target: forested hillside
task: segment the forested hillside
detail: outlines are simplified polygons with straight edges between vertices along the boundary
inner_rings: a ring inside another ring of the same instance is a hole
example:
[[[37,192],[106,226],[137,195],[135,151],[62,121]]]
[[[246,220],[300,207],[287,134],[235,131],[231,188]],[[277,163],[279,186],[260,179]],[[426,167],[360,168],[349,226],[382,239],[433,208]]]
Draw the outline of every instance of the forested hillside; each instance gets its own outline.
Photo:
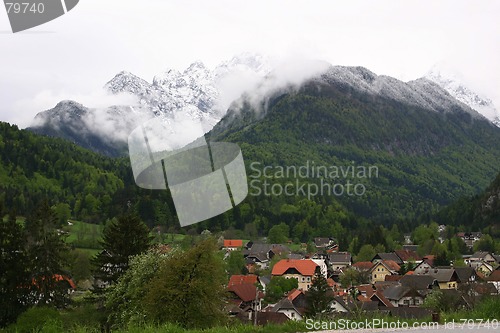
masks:
[[[19,130],[17,126],[4,123],[0,123],[0,200],[9,210],[14,210],[20,215],[25,215],[44,199],[49,199],[52,205],[56,205],[65,211],[69,209],[74,217],[92,220],[96,220],[110,213],[114,196],[125,188],[124,181],[128,176],[128,169],[123,160],[111,159],[88,151],[63,140],[39,136],[27,131]]]
[[[459,109],[446,112],[431,111],[392,100],[384,97],[363,93],[350,88],[322,82],[312,82],[297,91],[283,91],[274,95],[259,107],[248,103],[241,109],[231,111],[211,132],[212,140],[236,142],[241,146],[247,165],[257,161],[264,166],[302,166],[309,162],[325,166],[342,166],[357,165],[378,167],[379,175],[365,180],[367,192],[361,196],[317,196],[310,200],[324,207],[337,200],[350,211],[373,222],[389,224],[416,221],[417,217],[435,211],[440,207],[451,203],[461,197],[474,195],[485,189],[500,170],[500,130],[484,120],[474,119],[471,115]],[[254,212],[258,212],[279,218],[280,207],[294,206],[286,211],[302,211],[296,203],[304,198],[280,196],[260,196],[255,202]],[[275,179],[274,182],[287,182],[291,179]],[[291,223],[290,228],[294,228],[297,224]]]

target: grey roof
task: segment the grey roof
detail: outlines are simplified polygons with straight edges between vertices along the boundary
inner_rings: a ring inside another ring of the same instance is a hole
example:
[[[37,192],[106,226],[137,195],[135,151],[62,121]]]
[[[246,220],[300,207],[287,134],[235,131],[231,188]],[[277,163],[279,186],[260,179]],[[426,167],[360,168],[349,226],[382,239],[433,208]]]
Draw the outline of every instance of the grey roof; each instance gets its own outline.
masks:
[[[402,264],[403,262],[399,256],[398,256],[394,253],[377,253],[373,259],[370,261],[374,262],[373,261],[378,259],[385,260],[391,260],[397,263],[398,264]]]
[[[483,259],[489,254],[491,253],[483,251],[477,251],[479,252],[475,252],[471,257],[471,259],[479,259],[479,260]]]
[[[269,260],[267,253],[268,252],[259,252],[257,253],[251,253],[245,258],[248,259],[253,259],[254,262],[258,262],[257,261],[261,262],[265,262]]]
[[[383,291],[384,298],[385,297],[390,300],[394,300],[398,301],[399,300],[403,297],[409,292],[410,292],[411,288],[400,284],[389,287]]]
[[[468,282],[471,278],[473,276],[477,275],[475,271],[472,267],[456,267],[455,270],[456,271],[459,282]]]
[[[280,244],[272,244],[258,243],[254,243],[250,249],[248,250],[249,256],[250,254],[259,253],[268,253],[271,251],[275,253],[276,254],[280,254],[285,252],[289,253],[290,251],[287,246]]]
[[[376,290],[384,291],[386,289],[391,287],[395,285],[397,285],[400,283],[397,281],[378,281],[374,283]]]
[[[300,259],[304,259],[304,255],[297,253],[292,253],[288,255],[288,259],[295,259],[299,260]]]
[[[266,285],[270,283],[271,277],[269,276],[259,276],[259,279],[262,284]]]
[[[444,268],[440,269],[432,269],[425,275],[429,275],[433,277],[439,282],[448,282],[452,280],[454,275],[456,276],[456,271],[452,268]]]
[[[282,299],[272,308],[271,312],[277,312],[282,309],[292,309],[299,313],[301,313],[300,312],[290,300],[286,297]]]
[[[402,285],[419,290],[425,290],[431,288],[434,283],[435,280],[433,276],[427,275],[404,275],[399,281]]]
[[[333,238],[317,237],[318,238],[314,238],[314,242],[316,247],[324,247],[329,245],[330,243],[331,242],[336,243],[336,242]]]
[[[341,296],[337,296],[333,299],[348,311],[350,311],[359,307],[360,306],[363,311],[375,311],[379,309],[377,301],[368,301],[362,302],[356,301],[356,303],[354,303],[352,299],[346,300],[348,301],[344,300]]]
[[[339,252],[337,253],[333,253],[329,254],[329,259],[330,263],[344,263],[348,264],[352,263],[352,257],[350,253],[348,252]]]

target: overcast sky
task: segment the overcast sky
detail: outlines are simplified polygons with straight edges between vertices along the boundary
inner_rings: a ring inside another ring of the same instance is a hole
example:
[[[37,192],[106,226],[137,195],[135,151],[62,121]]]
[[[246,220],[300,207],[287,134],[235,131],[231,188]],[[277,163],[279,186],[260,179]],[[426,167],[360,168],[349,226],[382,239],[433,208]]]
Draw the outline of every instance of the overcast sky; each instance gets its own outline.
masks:
[[[36,113],[51,108],[61,99],[75,99],[91,107],[93,97],[98,100],[101,87],[121,70],[127,70],[151,82],[153,76],[169,68],[183,69],[196,59],[211,67],[244,51],[256,52],[280,58],[295,56],[325,60],[335,65],[361,65],[379,74],[390,75],[406,81],[420,77],[436,64],[461,72],[465,82],[478,91],[493,99],[498,107],[500,103],[500,63],[500,1],[421,1],[333,1],[255,0],[251,1],[121,0],[80,0],[79,4],[67,14],[44,25],[16,34],[11,33],[6,12],[0,8],[0,120],[27,126]]]

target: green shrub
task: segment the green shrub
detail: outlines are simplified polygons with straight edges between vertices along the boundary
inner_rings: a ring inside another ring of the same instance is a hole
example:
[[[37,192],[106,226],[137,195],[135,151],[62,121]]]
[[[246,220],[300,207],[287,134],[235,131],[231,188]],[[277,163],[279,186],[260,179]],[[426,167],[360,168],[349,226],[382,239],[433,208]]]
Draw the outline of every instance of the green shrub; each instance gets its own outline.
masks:
[[[34,307],[29,309],[18,317],[17,322],[9,327],[10,332],[22,333],[43,332],[61,332],[62,330],[61,317],[59,313],[56,309],[44,307]]]

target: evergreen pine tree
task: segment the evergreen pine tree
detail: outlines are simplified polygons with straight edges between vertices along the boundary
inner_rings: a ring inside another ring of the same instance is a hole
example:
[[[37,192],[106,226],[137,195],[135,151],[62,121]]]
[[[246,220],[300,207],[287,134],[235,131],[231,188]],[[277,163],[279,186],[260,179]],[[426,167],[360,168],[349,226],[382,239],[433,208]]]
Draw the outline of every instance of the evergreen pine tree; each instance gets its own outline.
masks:
[[[52,305],[58,307],[66,305],[68,301],[67,288],[67,283],[59,278],[66,275],[64,270],[66,254],[69,249],[57,228],[57,219],[55,214],[52,210],[47,201],[43,201],[33,213],[27,218],[25,227],[27,243],[27,252],[29,259],[29,267],[31,278],[29,282],[31,289],[29,302],[32,304],[45,305]]]
[[[27,293],[28,277],[28,272],[27,268],[28,264],[27,256],[25,250],[25,239],[21,225],[18,224],[15,219],[9,218],[6,222],[0,217],[0,328],[10,323],[15,322],[16,318],[25,310],[25,302]]]
[[[136,255],[145,252],[149,247],[151,240],[148,227],[134,214],[128,213],[119,217],[106,227],[103,233],[103,239],[101,243],[103,250],[93,259],[94,269],[94,278],[105,285],[116,282],[121,275],[127,270],[130,256]],[[96,291],[102,289],[96,284]]]
[[[306,294],[306,303],[307,301],[306,314],[310,317],[314,317],[328,312],[330,308],[330,304],[333,300],[333,295],[326,279],[321,272],[320,267],[318,266],[313,277],[311,286]]]

